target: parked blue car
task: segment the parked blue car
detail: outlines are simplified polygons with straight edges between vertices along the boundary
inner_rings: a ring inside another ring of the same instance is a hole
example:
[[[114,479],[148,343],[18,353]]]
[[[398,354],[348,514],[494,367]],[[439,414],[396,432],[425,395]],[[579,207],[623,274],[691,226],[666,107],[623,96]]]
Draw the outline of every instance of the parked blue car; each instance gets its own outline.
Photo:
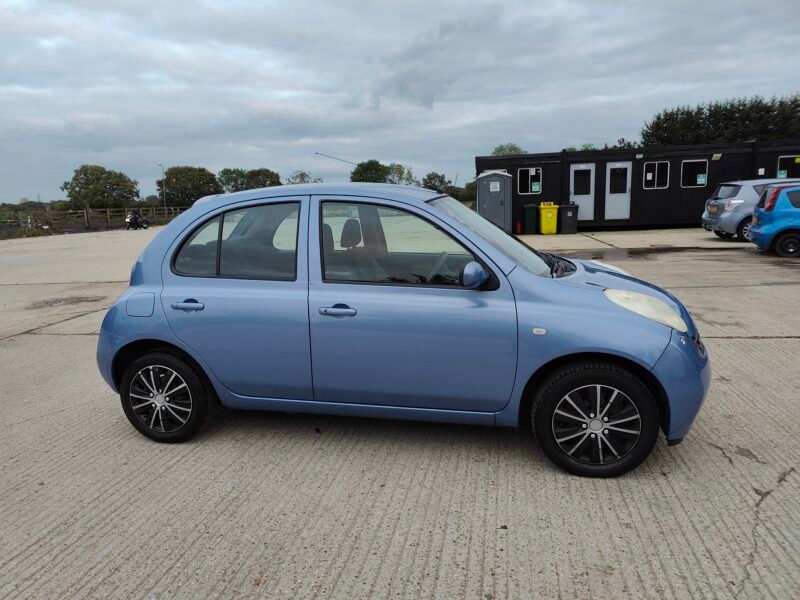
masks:
[[[121,397],[123,410],[134,427],[149,438],[166,443],[187,440],[199,430],[213,401],[230,408],[421,420],[493,426],[530,426],[546,455],[563,469],[584,476],[609,477],[632,470],[649,455],[662,429],[670,446],[683,440],[707,394],[710,378],[709,360],[691,316],[674,295],[608,265],[537,252],[446,195],[418,188],[375,184],[311,185],[276,187],[204,198],[161,230],[133,266],[129,286],[104,317],[96,357],[103,377]]]
[[[751,228],[751,241],[763,250],[773,250],[782,257],[793,258],[800,257],[800,183],[771,185],[764,190],[754,212]]]

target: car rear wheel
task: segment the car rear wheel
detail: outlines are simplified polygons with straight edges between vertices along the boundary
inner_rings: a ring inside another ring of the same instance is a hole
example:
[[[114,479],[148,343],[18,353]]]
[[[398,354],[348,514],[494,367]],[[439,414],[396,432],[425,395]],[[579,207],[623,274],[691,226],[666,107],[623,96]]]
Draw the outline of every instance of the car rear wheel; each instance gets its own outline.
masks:
[[[565,366],[549,376],[540,387],[533,400],[531,416],[534,435],[549,459],[564,470],[581,476],[594,477],[611,477],[623,474],[637,467],[650,453],[658,437],[659,417],[655,399],[641,380],[628,370],[611,364],[599,362],[584,362]]]
[[[788,232],[779,236],[775,243],[775,250],[780,257],[793,258],[800,257],[800,233],[796,232]]]
[[[752,217],[747,217],[741,221],[737,228],[737,232],[736,235],[739,240],[745,242],[750,241],[750,230],[752,223]]]
[[[133,361],[126,370],[120,384],[120,394],[123,409],[129,421],[140,433],[153,440],[169,443],[185,441],[195,435],[205,421],[208,411],[209,397],[203,378],[189,363],[175,355],[164,352],[150,352]]]
[[[733,235],[735,234],[730,234],[730,233],[718,230],[714,230],[713,233],[718,237],[724,239],[729,239],[735,236]]]

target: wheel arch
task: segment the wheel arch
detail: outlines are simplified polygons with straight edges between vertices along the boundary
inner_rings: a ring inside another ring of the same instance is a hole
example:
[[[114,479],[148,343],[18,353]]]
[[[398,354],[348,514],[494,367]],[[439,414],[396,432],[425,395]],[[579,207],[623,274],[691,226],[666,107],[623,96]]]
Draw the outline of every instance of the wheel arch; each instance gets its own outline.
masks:
[[[137,358],[148,352],[161,351],[174,355],[190,364],[200,375],[213,398],[215,403],[219,403],[218,395],[204,368],[187,352],[174,344],[158,339],[141,339],[132,342],[120,348],[114,356],[112,363],[111,372],[115,386],[119,389],[123,375],[128,366]]]
[[[538,389],[546,378],[561,367],[571,364],[589,361],[604,362],[627,369],[637,376],[654,396],[658,408],[660,427],[665,434],[669,429],[669,405],[667,396],[663,387],[656,377],[646,368],[632,360],[612,354],[593,352],[587,352],[564,355],[551,360],[538,368],[529,378],[522,393],[522,399],[519,406],[518,424],[530,423],[530,413],[532,401]]]
[[[773,234],[771,242],[771,248],[773,251],[776,247],[777,242],[783,235],[788,234],[793,234],[800,235],[800,228],[793,226],[788,227],[778,231]]]

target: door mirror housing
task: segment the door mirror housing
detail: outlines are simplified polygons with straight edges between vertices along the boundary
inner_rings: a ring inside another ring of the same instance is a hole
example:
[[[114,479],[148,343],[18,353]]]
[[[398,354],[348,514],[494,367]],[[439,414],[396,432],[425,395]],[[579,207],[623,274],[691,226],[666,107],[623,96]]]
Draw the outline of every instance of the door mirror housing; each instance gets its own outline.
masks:
[[[460,274],[460,281],[462,286],[467,289],[475,289],[480,287],[489,279],[489,275],[481,264],[476,261],[471,261],[465,265]]]

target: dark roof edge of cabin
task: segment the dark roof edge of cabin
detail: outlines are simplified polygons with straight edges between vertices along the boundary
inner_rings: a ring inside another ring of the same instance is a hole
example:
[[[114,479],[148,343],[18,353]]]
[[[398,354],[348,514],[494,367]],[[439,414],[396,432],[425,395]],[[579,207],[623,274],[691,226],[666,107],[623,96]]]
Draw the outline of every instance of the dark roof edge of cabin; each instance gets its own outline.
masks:
[[[800,139],[791,139],[789,140],[776,140],[762,141],[754,140],[742,142],[724,142],[704,144],[665,145],[657,146],[643,146],[632,148],[612,148],[588,150],[582,150],[534,153],[511,154],[498,156],[492,155],[476,156],[475,161],[527,160],[531,159],[540,160],[570,158],[590,158],[606,156],[628,156],[634,154],[647,154],[651,155],[665,153],[695,153],[712,150],[743,151],[749,151],[755,148],[763,149],[778,148],[785,146],[800,147]]]

